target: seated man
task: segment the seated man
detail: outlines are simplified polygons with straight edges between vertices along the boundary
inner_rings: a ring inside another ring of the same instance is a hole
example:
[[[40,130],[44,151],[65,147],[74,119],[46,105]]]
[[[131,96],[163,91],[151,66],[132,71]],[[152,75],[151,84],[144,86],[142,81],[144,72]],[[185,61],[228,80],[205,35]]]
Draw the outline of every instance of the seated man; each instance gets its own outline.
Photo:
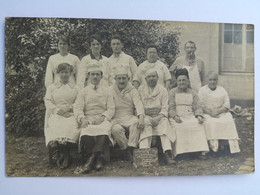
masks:
[[[140,135],[140,133],[144,127],[144,112],[143,105],[140,99],[139,93],[129,82],[129,77],[127,69],[122,66],[115,70],[115,79],[116,83],[110,87],[110,92],[111,90],[113,95],[115,106],[115,113],[111,123],[112,123],[112,137],[114,141],[118,144],[121,150],[124,150],[128,148],[127,153],[127,160],[132,161],[132,156],[133,148],[137,147]],[[129,135],[129,139],[126,138],[126,130]],[[135,110],[137,114],[135,117]]]
[[[218,140],[228,140],[230,148],[230,153],[236,153],[240,152],[238,141],[238,136],[236,127],[231,114],[229,113],[230,105],[229,98],[227,93],[225,89],[218,85],[217,86],[218,80],[218,75],[214,72],[208,72],[208,85],[203,86],[199,91],[198,95],[201,101],[206,120],[205,123],[206,135],[209,142],[209,146],[214,152],[218,152]]]
[[[85,154],[88,158],[88,160],[81,170],[78,171],[81,173],[87,173],[93,169],[100,170],[102,167],[104,159],[103,154],[106,146],[108,148],[108,140],[110,133],[111,127],[109,122],[114,114],[115,108],[113,98],[111,93],[107,89],[100,85],[100,81],[102,77],[102,72],[100,66],[94,64],[88,68],[88,76],[90,80],[91,84],[81,90],[76,100],[74,109],[75,115],[77,120],[80,125],[81,130],[80,135],[79,145],[81,152]]]
[[[157,83],[158,79],[158,75],[156,69],[151,69],[146,72],[145,77],[146,83],[138,88],[144,106],[145,114],[145,129],[141,132],[139,145],[140,149],[143,148],[151,148],[152,136],[160,136],[162,147],[165,157],[167,164],[175,164],[175,162],[172,158],[172,154],[171,141],[174,142],[175,140],[175,134],[174,130],[170,127],[168,119],[168,93],[166,88]]]

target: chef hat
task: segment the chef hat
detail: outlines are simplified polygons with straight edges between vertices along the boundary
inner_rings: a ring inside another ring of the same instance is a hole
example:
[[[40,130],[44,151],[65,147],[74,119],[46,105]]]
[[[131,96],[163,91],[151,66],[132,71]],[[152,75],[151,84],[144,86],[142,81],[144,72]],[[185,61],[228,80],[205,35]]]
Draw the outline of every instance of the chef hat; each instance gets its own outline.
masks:
[[[97,71],[101,71],[102,72],[100,64],[96,62],[97,63],[91,63],[88,67],[87,72],[88,70],[88,74],[90,72]]]
[[[158,76],[158,73],[156,69],[152,68],[150,69],[149,69],[145,72],[144,76],[145,74],[145,78],[146,77],[152,73],[156,72]]]
[[[184,75],[187,76],[188,80],[189,78],[188,70],[185,68],[181,68],[183,69],[179,69],[177,70],[175,76],[177,80],[178,76]]]
[[[128,71],[126,67],[122,65],[120,65],[116,67],[115,72],[115,76],[118,75],[128,75]]]

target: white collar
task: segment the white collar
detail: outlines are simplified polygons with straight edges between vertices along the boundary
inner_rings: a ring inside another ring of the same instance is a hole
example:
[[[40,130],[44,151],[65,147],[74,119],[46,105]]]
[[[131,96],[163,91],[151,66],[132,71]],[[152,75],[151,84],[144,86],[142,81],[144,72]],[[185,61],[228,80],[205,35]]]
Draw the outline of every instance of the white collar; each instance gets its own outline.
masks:
[[[96,86],[96,90],[99,89],[100,85],[100,81],[98,85],[95,85],[91,83],[89,83],[89,85],[94,91]]]
[[[69,83],[63,84],[60,80],[59,78],[54,84],[55,87],[60,88],[61,86],[66,85],[71,86],[69,87],[74,88],[76,84],[71,81],[67,82]]]
[[[118,58],[122,56],[123,54],[124,56],[124,52],[122,50],[121,53],[117,56],[119,57],[115,57],[115,54],[111,55],[114,57],[112,58]]]

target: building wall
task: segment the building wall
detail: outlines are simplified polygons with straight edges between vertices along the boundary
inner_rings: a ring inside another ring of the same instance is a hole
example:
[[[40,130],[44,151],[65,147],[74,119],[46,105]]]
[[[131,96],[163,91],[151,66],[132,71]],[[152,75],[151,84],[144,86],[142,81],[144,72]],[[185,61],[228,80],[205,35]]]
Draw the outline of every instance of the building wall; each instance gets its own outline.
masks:
[[[220,65],[220,58],[219,29],[219,24],[215,23],[203,23],[181,22],[176,22],[171,25],[179,26],[181,30],[181,34],[180,39],[181,43],[180,50],[180,55],[185,55],[184,48],[184,44],[189,40],[195,41],[197,48],[196,55],[200,57],[204,60],[206,72],[210,71],[214,71],[219,73],[219,84],[223,86],[227,91],[231,99],[248,100],[254,100],[254,76],[251,74],[221,74],[219,69]]]

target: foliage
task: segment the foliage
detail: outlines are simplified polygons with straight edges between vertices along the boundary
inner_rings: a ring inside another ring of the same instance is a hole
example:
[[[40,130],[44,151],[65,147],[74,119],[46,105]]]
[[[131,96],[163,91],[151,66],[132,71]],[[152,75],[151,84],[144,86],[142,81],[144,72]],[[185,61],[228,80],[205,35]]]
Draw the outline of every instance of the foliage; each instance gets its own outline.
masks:
[[[102,39],[102,54],[109,57],[112,53],[109,42],[110,38],[113,33],[118,33],[123,37],[124,47],[124,51],[135,59],[138,65],[146,59],[145,49],[147,45],[154,44],[158,46],[160,59],[168,65],[171,65],[179,52],[179,36],[180,32],[178,27],[170,28],[165,23],[158,21],[120,20],[82,19],[52,18],[6,18],[6,29],[5,41],[6,53],[6,130],[20,135],[25,134],[43,132],[43,125],[45,109],[43,99],[45,93],[44,82],[45,73],[48,57],[53,54],[58,52],[57,47],[57,36],[61,33],[69,36],[71,41],[70,44],[70,52],[81,58],[90,52],[89,47],[89,36],[95,33],[100,35]]]

